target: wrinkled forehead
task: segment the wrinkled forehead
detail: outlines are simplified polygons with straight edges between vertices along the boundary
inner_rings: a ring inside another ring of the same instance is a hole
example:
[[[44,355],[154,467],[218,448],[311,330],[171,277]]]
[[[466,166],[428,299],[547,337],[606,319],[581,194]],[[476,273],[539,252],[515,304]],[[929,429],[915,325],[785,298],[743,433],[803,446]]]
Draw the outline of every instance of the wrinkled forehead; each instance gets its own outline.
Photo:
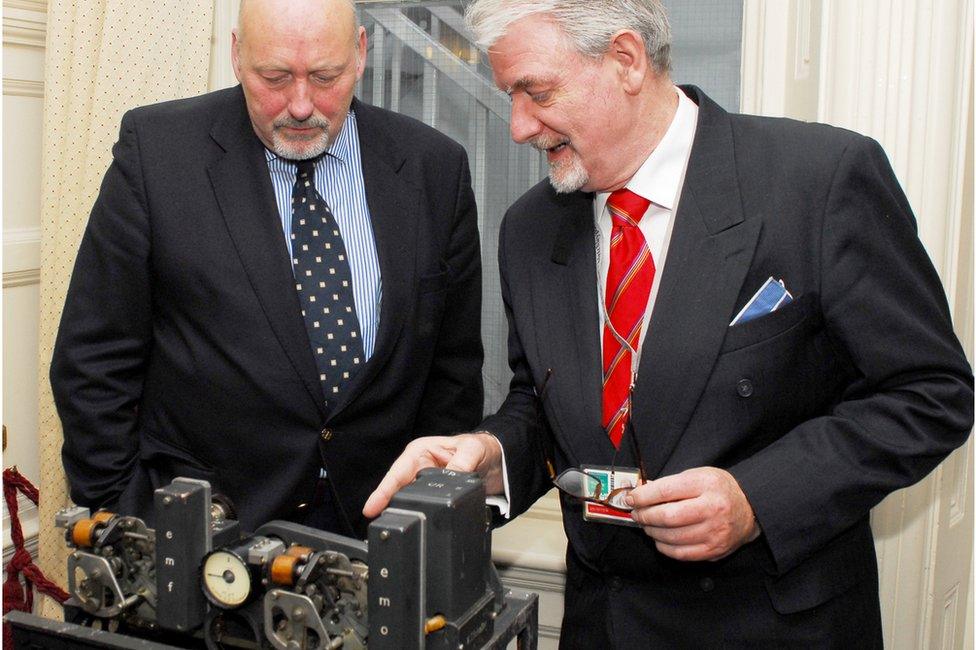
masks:
[[[562,30],[544,15],[535,14],[511,23],[506,33],[489,47],[488,56],[496,86],[508,93],[528,88],[554,84],[566,79],[588,63],[567,38]]]

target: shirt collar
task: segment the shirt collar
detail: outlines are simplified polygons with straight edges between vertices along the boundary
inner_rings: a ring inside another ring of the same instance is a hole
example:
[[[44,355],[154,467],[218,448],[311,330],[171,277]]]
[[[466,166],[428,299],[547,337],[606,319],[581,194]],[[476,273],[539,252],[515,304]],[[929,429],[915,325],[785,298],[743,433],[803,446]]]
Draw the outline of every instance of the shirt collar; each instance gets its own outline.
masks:
[[[625,187],[655,204],[669,210],[673,209],[677,201],[684,169],[693,143],[697,121],[697,107],[680,88],[674,86],[679,100],[676,113],[662,139],[630,180]],[[598,193],[598,200],[605,204],[610,193]]]
[[[355,148],[354,145],[358,140],[358,130],[356,126],[355,110],[350,109],[336,139],[323,154],[330,156],[344,163],[349,162],[351,159]],[[282,158],[270,150],[265,147],[266,162],[270,163],[276,160],[287,163],[295,164],[295,161]]]

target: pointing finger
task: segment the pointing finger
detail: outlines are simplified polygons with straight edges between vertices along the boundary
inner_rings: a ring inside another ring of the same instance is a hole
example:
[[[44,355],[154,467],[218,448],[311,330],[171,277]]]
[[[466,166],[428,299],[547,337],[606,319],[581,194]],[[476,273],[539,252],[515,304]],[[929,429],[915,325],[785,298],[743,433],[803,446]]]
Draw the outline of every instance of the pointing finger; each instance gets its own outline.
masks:
[[[368,518],[373,518],[379,515],[396,492],[413,481],[420,470],[429,467],[443,466],[445,462],[439,462],[443,457],[440,444],[443,438],[433,438],[419,439],[412,442],[396,460],[364,505],[363,514]]]

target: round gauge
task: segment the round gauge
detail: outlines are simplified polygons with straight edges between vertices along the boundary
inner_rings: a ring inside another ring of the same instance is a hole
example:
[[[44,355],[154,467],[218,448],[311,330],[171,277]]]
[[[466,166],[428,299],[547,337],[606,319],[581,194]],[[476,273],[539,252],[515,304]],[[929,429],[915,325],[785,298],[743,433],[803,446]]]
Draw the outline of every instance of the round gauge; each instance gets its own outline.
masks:
[[[218,607],[226,609],[236,608],[245,603],[252,591],[251,576],[247,563],[237,554],[230,550],[223,549],[211,552],[204,560],[202,581],[204,593],[211,602]]]

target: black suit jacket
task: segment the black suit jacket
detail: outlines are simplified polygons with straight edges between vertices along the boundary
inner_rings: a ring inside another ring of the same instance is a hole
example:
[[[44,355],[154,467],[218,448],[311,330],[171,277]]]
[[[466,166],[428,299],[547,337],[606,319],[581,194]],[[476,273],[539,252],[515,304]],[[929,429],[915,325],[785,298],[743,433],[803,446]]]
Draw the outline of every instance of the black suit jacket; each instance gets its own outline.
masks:
[[[719,640],[709,618],[742,629],[764,625],[756,610],[773,608],[781,614],[806,611],[858,585],[868,585],[854,601],[869,613],[855,633],[878,633],[876,566],[868,513],[887,493],[919,480],[967,437],[973,422],[973,375],[953,332],[941,283],[918,239],[913,215],[879,145],[863,136],[828,126],[728,114],[693,87],[686,89],[700,108],[697,129],[655,306],[645,338],[634,396],[633,427],[649,476],[660,477],[698,466],[725,467],[736,477],[754,509],[764,535],[722,562],[675,562],[659,554],[641,530],[583,522],[578,504],[563,499],[563,518],[571,549],[566,618],[607,615],[618,632],[639,621],[666,631],[669,616],[706,646]],[[545,180],[512,205],[501,227],[499,260],[503,294],[510,325],[511,392],[497,415],[483,423],[504,444],[514,513],[522,512],[551,485],[540,461],[542,435],[552,436],[557,471],[581,464],[611,465],[614,450],[601,426],[601,366],[591,194],[557,195]],[[769,277],[782,278],[796,300],[771,315],[729,328],[732,318]],[[573,572],[623,588],[580,604]],[[740,612],[747,585],[758,579],[768,593]],[[543,394],[544,432],[535,426],[536,394]],[[634,465],[630,445],[624,441],[617,464]],[[677,591],[665,597],[644,587],[670,585]],[[740,586],[734,598],[714,585]],[[646,613],[654,602],[667,612]]]
[[[246,530],[273,518],[301,518],[300,504],[310,502],[320,466],[326,467],[348,524],[342,532],[365,535],[361,505],[407,442],[417,436],[471,428],[482,415],[481,275],[477,221],[466,155],[457,143],[412,119],[354,101],[361,147],[364,182],[382,276],[382,303],[374,354],[328,415],[302,317],[263,148],[250,123],[240,87],[128,111],[76,261],[52,362],[51,381],[64,430],[63,460],[75,503],[110,506],[151,519],[151,490],[178,476],[205,478],[234,502]]]

